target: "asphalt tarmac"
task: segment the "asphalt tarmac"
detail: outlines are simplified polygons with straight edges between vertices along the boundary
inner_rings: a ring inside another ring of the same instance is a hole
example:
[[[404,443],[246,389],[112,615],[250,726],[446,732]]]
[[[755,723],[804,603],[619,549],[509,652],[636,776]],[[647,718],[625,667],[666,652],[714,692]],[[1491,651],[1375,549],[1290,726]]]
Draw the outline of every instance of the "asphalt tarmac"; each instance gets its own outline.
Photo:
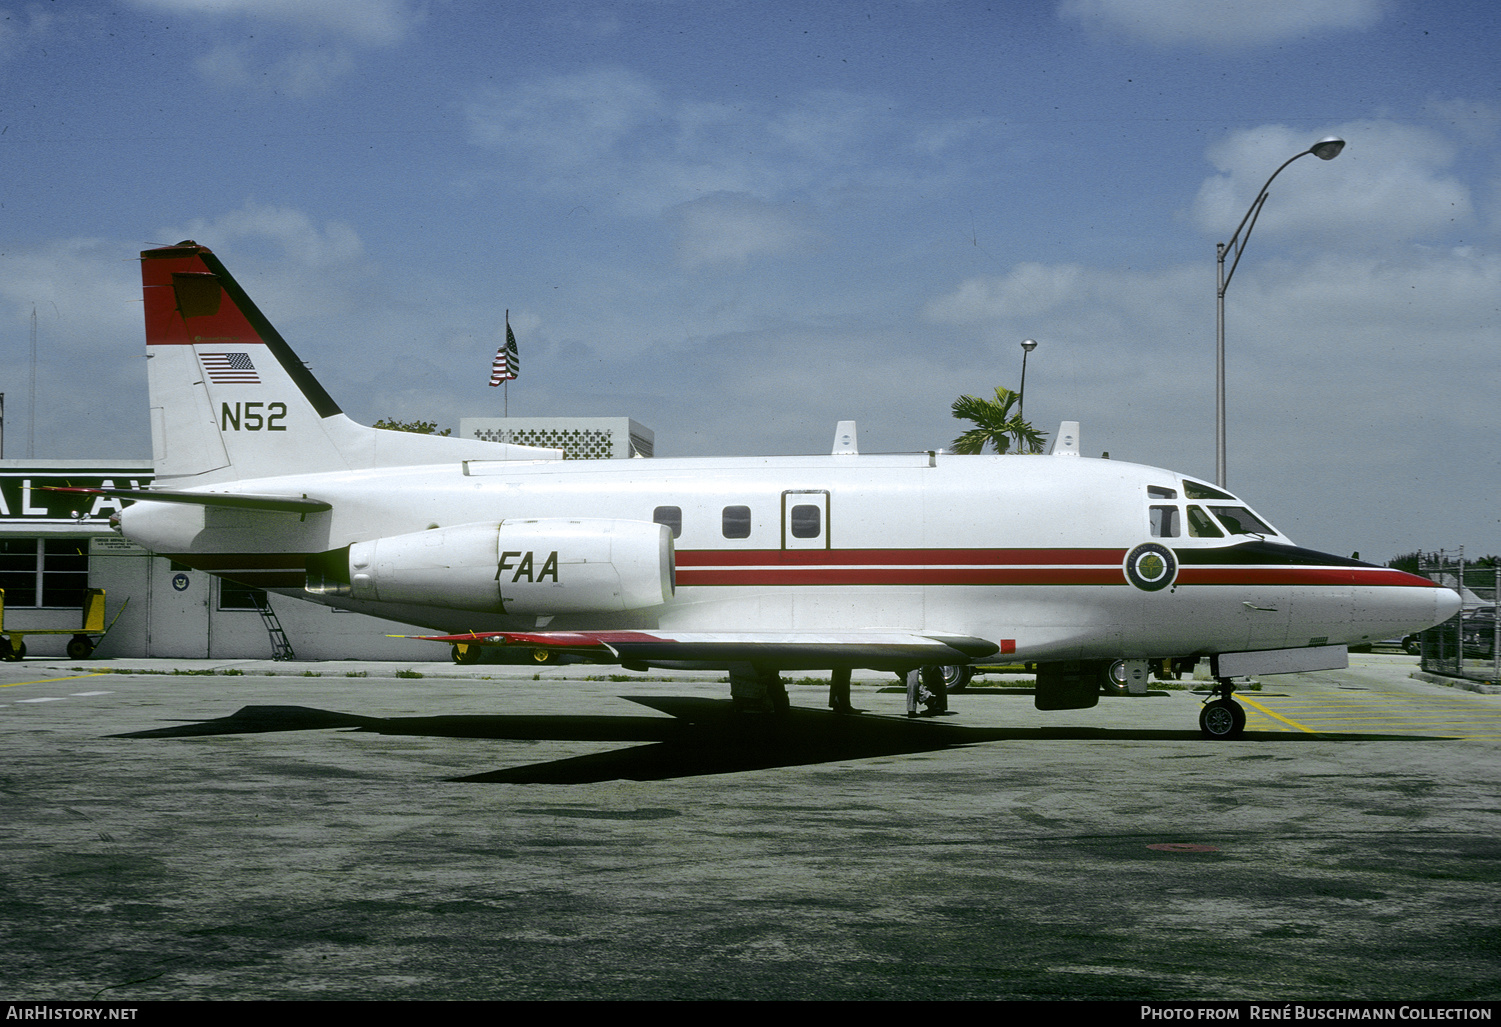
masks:
[[[1237,742],[1205,741],[1196,729],[1200,697],[1183,690],[1103,700],[1096,710],[1039,713],[1018,681],[953,697],[951,718],[908,721],[902,693],[856,679],[857,717],[828,714],[821,685],[794,684],[787,722],[745,724],[726,716],[728,688],[713,675],[610,674],[610,669],[469,667],[379,664],[33,660],[0,666],[0,1000],[361,999],[733,999],[1494,1000],[1501,996],[1501,699],[1412,678],[1413,658],[1355,655],[1348,671],[1269,678],[1247,699],[1248,732]]]

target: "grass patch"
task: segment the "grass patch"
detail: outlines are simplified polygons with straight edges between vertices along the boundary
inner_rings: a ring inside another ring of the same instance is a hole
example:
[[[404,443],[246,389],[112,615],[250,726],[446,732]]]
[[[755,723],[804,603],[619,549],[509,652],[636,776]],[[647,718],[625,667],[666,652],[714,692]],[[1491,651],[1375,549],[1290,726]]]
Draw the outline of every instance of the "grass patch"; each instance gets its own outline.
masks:
[[[321,672],[309,671],[304,671],[301,676],[306,677],[313,677],[315,678],[323,676]]]
[[[347,678],[364,678],[368,677],[368,671],[350,671],[343,674]]]
[[[419,679],[424,677],[423,673],[410,669],[400,670],[395,672],[395,677],[400,678]]]

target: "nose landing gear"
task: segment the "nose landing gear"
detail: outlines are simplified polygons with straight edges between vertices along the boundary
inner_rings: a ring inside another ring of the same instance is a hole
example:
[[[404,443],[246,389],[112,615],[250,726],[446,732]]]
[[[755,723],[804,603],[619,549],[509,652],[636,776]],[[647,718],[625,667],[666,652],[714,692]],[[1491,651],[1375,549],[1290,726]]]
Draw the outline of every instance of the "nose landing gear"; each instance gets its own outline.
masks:
[[[1235,687],[1228,678],[1218,678],[1210,699],[1203,704],[1199,719],[1201,731],[1209,739],[1235,739],[1243,733],[1246,722],[1245,709],[1231,697]]]

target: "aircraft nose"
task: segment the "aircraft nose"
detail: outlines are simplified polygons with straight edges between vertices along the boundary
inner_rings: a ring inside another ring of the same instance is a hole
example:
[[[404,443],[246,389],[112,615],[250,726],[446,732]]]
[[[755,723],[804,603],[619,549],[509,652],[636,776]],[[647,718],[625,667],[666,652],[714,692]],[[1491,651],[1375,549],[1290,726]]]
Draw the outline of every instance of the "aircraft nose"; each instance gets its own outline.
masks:
[[[1435,619],[1432,624],[1442,623],[1457,615],[1462,607],[1462,598],[1457,591],[1447,588],[1440,588],[1435,590],[1434,613]]]

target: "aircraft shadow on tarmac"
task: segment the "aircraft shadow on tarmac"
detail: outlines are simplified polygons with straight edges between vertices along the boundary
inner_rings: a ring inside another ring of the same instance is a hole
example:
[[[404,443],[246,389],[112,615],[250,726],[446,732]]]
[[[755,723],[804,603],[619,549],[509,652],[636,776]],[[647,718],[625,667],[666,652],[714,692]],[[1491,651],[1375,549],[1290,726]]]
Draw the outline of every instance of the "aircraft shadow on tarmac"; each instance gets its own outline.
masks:
[[[646,696],[625,698],[662,712],[673,718],[575,715],[463,715],[387,718],[369,717],[298,706],[245,706],[229,717],[121,734],[114,737],[164,738],[324,729],[349,729],[387,734],[450,738],[645,742],[649,744],[454,778],[460,781],[523,784],[578,784],[617,780],[658,780],[918,753],[1004,740],[1143,740],[1180,741],[1200,739],[1198,731],[1057,727],[1017,729],[974,728],[933,720],[867,715],[837,715],[829,711],[794,707],[778,717],[737,714],[728,700]],[[1271,733],[1247,733],[1245,741],[1317,741],[1394,740],[1396,736]],[[1205,741],[1206,747],[1233,744]]]

